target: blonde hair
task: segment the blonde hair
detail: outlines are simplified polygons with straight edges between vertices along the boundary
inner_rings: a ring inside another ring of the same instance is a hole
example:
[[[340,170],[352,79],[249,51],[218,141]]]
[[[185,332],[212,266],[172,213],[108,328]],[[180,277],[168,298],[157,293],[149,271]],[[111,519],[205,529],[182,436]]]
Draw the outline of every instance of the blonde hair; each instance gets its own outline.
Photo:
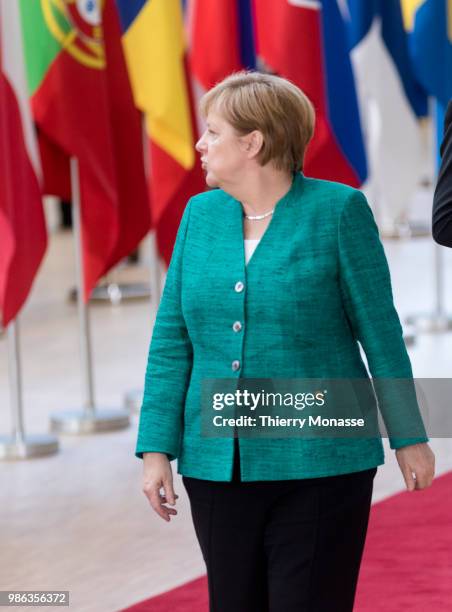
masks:
[[[301,89],[288,80],[278,76],[254,71],[241,71],[230,75],[218,83],[201,98],[199,105],[202,116],[206,118],[211,109],[215,108],[232,126],[241,136],[258,129],[263,135],[263,145],[257,156],[258,161],[262,166],[272,161],[276,168],[292,173],[303,169],[304,158],[307,146],[313,135],[315,120],[315,113],[313,105]]]

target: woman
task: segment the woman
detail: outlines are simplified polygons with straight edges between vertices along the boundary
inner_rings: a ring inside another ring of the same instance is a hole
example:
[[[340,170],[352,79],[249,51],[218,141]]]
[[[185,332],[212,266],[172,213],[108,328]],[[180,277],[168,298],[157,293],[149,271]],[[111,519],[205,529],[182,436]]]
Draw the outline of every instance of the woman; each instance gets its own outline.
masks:
[[[252,379],[369,378],[357,342],[362,343],[372,376],[411,379],[412,373],[393,303],[388,268],[372,214],[362,193],[345,185],[306,178],[301,172],[305,151],[314,131],[314,109],[305,95],[291,83],[279,77],[252,72],[234,74],[210,90],[200,103],[208,127],[197,144],[209,188],[216,188],[190,199],[181,221],[151,341],[136,453],[144,462],[143,489],[154,510],[168,522],[175,513],[175,499],[170,461],[176,458],[189,497],[194,525],[207,568],[211,610],[229,612],[351,611],[366,532],[375,473],[384,460],[381,438],[317,439],[274,437],[214,437],[201,434],[201,382],[210,379]],[[426,436],[403,438],[389,435],[409,490],[426,488],[433,481],[434,461]],[[421,420],[416,405],[408,416],[412,421]],[[391,422],[388,404],[383,402],[385,422]]]

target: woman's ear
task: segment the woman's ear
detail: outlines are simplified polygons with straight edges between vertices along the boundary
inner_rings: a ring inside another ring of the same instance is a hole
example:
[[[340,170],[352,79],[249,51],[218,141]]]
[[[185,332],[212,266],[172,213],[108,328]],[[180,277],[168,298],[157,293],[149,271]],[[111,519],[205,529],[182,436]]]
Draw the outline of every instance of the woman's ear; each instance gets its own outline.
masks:
[[[249,158],[255,157],[261,149],[263,144],[263,137],[262,133],[258,130],[254,130],[241,138],[243,148]]]

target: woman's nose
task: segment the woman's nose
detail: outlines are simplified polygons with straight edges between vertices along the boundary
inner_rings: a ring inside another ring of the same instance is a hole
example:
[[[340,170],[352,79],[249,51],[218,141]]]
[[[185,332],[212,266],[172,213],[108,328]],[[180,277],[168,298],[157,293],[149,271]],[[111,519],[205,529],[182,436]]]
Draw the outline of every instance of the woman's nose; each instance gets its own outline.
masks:
[[[205,148],[204,140],[204,136],[202,136],[197,142],[195,146],[195,148],[198,152],[202,153]]]

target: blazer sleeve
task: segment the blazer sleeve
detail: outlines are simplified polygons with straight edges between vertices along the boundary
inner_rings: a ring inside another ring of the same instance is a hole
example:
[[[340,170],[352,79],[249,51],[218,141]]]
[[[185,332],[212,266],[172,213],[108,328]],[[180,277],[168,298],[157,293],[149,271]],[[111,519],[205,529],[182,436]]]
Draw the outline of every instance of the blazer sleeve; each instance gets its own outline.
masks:
[[[360,343],[366,355],[378,403],[388,433],[391,449],[398,448],[416,443],[428,441],[418,406],[410,362],[403,338],[403,331],[394,304],[389,269],[374,217],[365,197],[361,192],[356,190],[347,199],[341,213],[338,239],[341,293],[345,311],[355,337]],[[404,435],[409,430],[410,436]]]
[[[441,148],[442,161],[439,173],[433,201],[432,220],[432,234],[435,241],[443,246],[452,247],[452,101],[450,101],[446,113],[445,122],[444,139]]]
[[[166,453],[170,461],[177,457],[182,427],[186,393],[192,368],[193,350],[182,312],[181,304],[182,262],[189,221],[191,200],[184,211],[178,231],[166,279],[153,330],[149,351],[145,379],[144,395],[141,408],[135,456],[142,459],[144,452],[157,452]]]

